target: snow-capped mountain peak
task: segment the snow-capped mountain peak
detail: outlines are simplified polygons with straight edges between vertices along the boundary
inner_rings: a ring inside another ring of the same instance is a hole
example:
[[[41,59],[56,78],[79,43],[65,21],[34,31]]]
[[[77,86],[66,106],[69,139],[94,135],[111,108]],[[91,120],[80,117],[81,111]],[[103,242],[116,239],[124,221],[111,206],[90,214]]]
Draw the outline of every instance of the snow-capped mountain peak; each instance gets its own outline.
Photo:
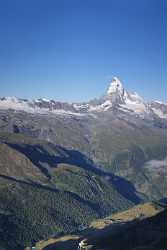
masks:
[[[113,107],[117,107],[125,111],[131,111],[139,114],[147,112],[147,105],[143,98],[140,96],[135,92],[130,92],[126,90],[123,86],[122,82],[117,78],[119,77],[114,77],[111,81],[109,86],[107,90],[107,92],[105,96],[105,100],[109,100],[110,102],[110,106],[109,104],[106,108],[105,106],[105,111]]]
[[[127,95],[127,93],[124,88],[121,82],[117,77],[113,77],[113,78],[110,83],[106,93],[105,99],[106,99],[111,101],[113,105],[115,105],[119,104],[124,103]]]
[[[117,101],[117,104],[136,103],[143,103],[144,101],[144,99],[135,92],[130,92],[125,90],[121,81],[116,77],[114,77],[111,81],[109,86],[107,90],[106,98],[111,100],[113,102]]]
[[[123,86],[121,82],[117,77],[113,77],[113,79],[111,81],[107,91],[107,95],[111,95],[116,93],[122,95],[123,95],[124,91],[124,90]]]

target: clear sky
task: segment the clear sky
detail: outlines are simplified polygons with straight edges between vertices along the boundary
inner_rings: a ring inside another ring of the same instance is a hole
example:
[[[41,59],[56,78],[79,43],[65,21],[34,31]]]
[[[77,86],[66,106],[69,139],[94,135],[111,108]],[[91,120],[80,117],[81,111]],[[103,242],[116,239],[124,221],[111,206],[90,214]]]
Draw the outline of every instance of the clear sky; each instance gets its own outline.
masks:
[[[104,93],[108,82],[112,76],[118,76],[122,81],[127,89],[136,91],[147,99],[158,99],[167,101],[167,0],[4,0],[0,0],[0,96],[14,96],[26,98],[35,98],[42,97],[51,98],[64,101],[85,101],[99,96]]]

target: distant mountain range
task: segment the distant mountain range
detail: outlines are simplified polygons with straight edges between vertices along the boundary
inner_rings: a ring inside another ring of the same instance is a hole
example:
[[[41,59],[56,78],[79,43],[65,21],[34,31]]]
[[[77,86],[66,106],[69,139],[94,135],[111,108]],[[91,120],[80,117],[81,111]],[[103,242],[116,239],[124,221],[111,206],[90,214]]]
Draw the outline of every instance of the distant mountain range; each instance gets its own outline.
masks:
[[[118,78],[114,77],[111,82],[108,88],[106,94],[102,98],[91,101],[87,103],[71,103],[71,104],[64,102],[58,102],[54,100],[50,100],[43,98],[30,101],[30,100],[13,97],[6,97],[0,98],[0,109],[6,109],[19,110],[31,113],[42,113],[40,114],[52,113],[58,115],[77,115],[75,116],[90,114],[88,115],[95,114],[97,115],[100,112],[108,111],[112,112],[113,109],[117,108],[120,112],[127,113],[132,113],[135,115],[139,115],[144,117],[146,116],[151,119],[158,117],[163,119],[167,119],[167,104],[162,102],[154,101],[156,102],[147,102],[135,92],[133,93],[126,91]]]
[[[126,209],[134,205],[145,201],[167,197],[167,104],[158,102],[146,102],[138,94],[129,92],[124,89],[118,78],[114,77],[109,86],[105,95],[98,99],[93,100],[87,103],[63,103],[52,100],[40,99],[31,101],[10,97],[0,98],[0,201],[0,249],[6,250],[11,249],[20,250],[50,236],[63,232],[68,233],[88,225],[93,219],[103,217],[115,212]]]

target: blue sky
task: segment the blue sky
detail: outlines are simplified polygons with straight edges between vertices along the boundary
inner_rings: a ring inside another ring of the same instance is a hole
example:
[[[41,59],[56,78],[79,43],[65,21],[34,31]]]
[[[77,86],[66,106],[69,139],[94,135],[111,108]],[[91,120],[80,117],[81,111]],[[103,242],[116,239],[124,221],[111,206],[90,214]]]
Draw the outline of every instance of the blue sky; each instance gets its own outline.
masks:
[[[125,87],[130,90],[135,90],[144,97],[149,100],[156,99],[167,101],[167,17],[166,13],[167,9],[167,4],[166,0],[58,0],[31,0],[27,1],[19,0],[0,0],[0,96],[14,96],[26,98],[32,98],[43,97],[66,101],[85,101],[99,96],[103,94],[107,86],[108,81],[115,75],[119,77],[123,82]]]

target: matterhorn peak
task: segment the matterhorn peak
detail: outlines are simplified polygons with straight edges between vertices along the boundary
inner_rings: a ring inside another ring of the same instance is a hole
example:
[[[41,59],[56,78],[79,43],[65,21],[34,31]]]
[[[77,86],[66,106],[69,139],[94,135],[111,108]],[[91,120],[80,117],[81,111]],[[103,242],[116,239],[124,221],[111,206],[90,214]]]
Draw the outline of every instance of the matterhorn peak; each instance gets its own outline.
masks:
[[[111,81],[107,91],[107,95],[111,95],[116,93],[122,95],[123,95],[124,91],[124,90],[123,86],[121,82],[117,77],[113,77],[113,79]]]
[[[125,91],[121,82],[117,77],[113,77],[113,79],[111,81],[107,90],[107,92],[105,97],[106,99],[111,101],[113,103],[111,104],[118,105],[124,103],[127,95],[127,92]]]

